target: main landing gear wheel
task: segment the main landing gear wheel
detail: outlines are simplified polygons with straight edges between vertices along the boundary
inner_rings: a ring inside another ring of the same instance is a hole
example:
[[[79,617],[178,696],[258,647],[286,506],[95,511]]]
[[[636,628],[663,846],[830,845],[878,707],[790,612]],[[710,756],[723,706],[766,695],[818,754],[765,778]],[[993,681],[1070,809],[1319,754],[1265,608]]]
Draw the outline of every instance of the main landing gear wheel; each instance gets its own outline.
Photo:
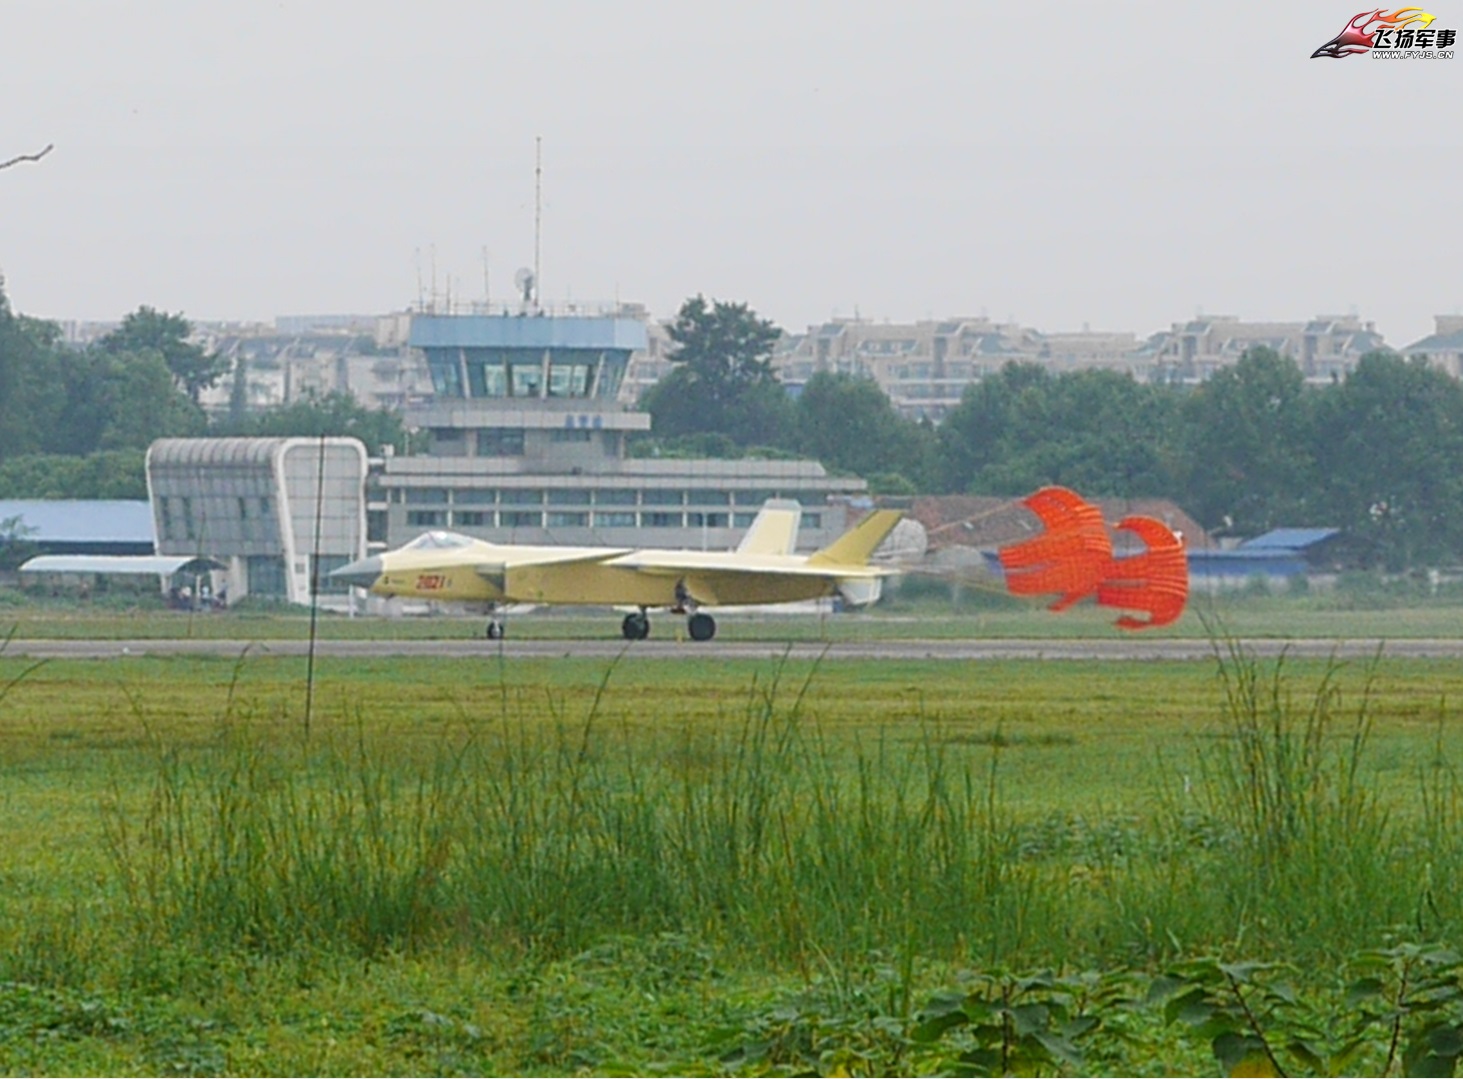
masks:
[[[622,634],[626,640],[644,640],[649,636],[650,624],[648,617],[643,613],[633,613],[626,616],[622,623]]]
[[[697,612],[689,617],[687,625],[689,634],[694,641],[705,641],[713,638],[716,631],[716,625],[712,616],[703,612]]]

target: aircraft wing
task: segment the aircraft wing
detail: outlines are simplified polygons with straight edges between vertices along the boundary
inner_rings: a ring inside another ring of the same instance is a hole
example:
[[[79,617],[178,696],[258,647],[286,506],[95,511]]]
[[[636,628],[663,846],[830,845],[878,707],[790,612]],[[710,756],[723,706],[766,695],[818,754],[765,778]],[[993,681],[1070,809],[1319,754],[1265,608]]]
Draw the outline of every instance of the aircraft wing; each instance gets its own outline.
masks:
[[[608,566],[632,571],[648,577],[678,580],[698,603],[712,606],[787,601],[835,594],[841,582],[856,579],[875,579],[889,575],[892,571],[883,567],[809,565],[805,559],[659,550],[640,550],[608,562]]]
[[[814,579],[839,579],[853,577],[879,577],[891,575],[897,571],[882,566],[856,565],[813,564],[804,559],[757,558],[734,554],[705,554],[681,551],[645,549],[631,552],[608,561],[608,565],[658,576],[717,575],[731,579],[775,576]]]
[[[628,548],[597,548],[525,547],[499,547],[494,550],[495,557],[491,559],[474,561],[472,567],[482,574],[500,574],[508,570],[525,568],[608,562],[633,551]]]

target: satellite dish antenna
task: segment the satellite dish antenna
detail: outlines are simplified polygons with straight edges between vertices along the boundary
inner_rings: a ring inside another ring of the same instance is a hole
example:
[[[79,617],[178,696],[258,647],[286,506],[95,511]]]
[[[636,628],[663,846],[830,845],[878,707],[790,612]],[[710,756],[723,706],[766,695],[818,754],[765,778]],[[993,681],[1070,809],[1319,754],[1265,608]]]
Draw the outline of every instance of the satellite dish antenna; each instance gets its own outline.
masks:
[[[521,267],[515,272],[514,279],[515,287],[519,291],[524,309],[528,309],[532,306],[534,297],[535,276],[529,268]]]

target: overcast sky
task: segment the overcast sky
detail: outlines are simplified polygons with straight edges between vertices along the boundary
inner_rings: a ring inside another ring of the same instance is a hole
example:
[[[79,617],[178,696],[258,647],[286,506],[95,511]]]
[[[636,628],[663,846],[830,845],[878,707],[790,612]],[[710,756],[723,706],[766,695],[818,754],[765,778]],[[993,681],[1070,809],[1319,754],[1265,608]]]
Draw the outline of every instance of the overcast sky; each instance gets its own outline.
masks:
[[[196,0],[0,0],[0,160],[55,143],[45,160],[0,171],[0,265],[14,309],[46,318],[116,319],[143,303],[198,319],[272,319],[276,314],[395,311],[418,299],[418,276],[469,300],[483,296],[483,248],[495,298],[533,258],[534,137],[543,137],[543,299],[639,301],[664,318],[692,293],[743,302],[792,330],[838,315],[897,320],[983,314],[1048,329],[1124,329],[1146,334],[1199,312],[1284,321],[1355,310],[1399,346],[1432,331],[1432,314],[1463,310],[1463,123],[1463,55],[1448,62],[1310,59],[1357,11],[1362,1],[817,3],[676,1],[200,3]],[[1463,0],[1427,6],[1437,28],[1463,29]]]

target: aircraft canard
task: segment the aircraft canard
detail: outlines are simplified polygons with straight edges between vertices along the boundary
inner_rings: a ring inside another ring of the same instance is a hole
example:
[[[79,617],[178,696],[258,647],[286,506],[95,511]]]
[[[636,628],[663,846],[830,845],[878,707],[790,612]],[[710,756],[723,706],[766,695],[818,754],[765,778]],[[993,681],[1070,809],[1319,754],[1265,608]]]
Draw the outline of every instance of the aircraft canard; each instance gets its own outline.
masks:
[[[661,608],[689,615],[688,628],[694,640],[713,637],[716,623],[701,607],[791,602],[842,594],[868,602],[877,597],[877,580],[894,571],[868,564],[870,556],[902,517],[897,511],[875,511],[832,544],[807,557],[792,554],[802,510],[795,502],[771,500],[762,508],[737,550],[730,552],[495,544],[451,532],[431,531],[400,548],[354,562],[331,573],[332,579],[368,589],[374,594],[460,602],[598,605],[639,608],[621,624],[627,639],[643,639],[649,633],[648,609]],[[489,625],[490,637],[502,632],[496,617]]]

